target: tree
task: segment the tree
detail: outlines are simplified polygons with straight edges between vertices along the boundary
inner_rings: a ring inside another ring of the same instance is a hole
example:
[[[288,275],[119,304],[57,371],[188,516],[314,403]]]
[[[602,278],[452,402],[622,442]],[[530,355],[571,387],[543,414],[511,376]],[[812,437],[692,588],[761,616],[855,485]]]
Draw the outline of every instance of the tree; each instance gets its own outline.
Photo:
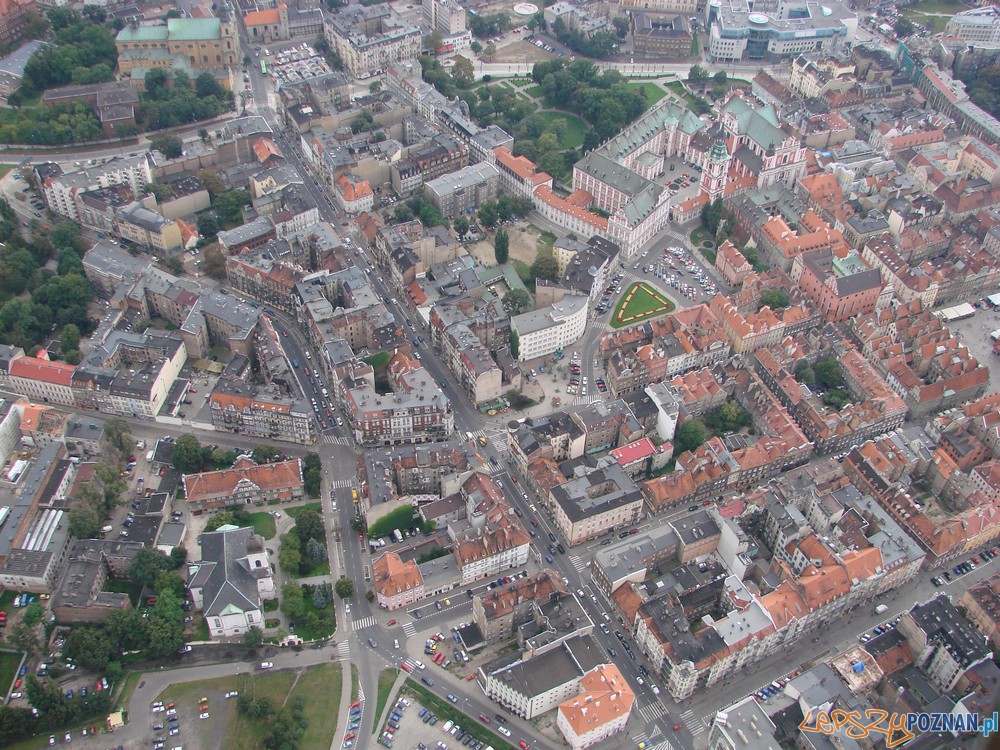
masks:
[[[396,222],[403,223],[411,221],[414,217],[413,211],[405,204],[398,204],[394,210],[393,218]]]
[[[797,362],[794,371],[794,376],[797,381],[808,387],[815,386],[815,373],[807,360],[803,359]]]
[[[129,424],[123,419],[116,417],[111,417],[105,421],[100,442],[103,451],[110,450],[120,455],[122,458],[130,454],[131,450],[136,446],[131,433]]]
[[[204,237],[212,237],[217,234],[220,229],[219,223],[216,215],[210,211],[205,211],[198,214],[197,223],[198,231]]]
[[[845,383],[841,367],[837,360],[831,358],[822,360],[816,363],[813,369],[816,377],[816,381],[822,388],[827,390],[842,389]]]
[[[761,298],[761,307],[766,306],[774,310],[786,308],[789,304],[789,295],[783,290],[774,290],[765,293]]]
[[[157,550],[146,548],[138,551],[130,564],[129,575],[131,580],[144,586],[151,586],[161,573],[173,570],[173,564],[168,556]]]
[[[491,228],[495,226],[499,221],[499,217],[497,211],[497,206],[495,201],[488,201],[480,207],[477,215],[480,223],[486,227]]]
[[[519,357],[519,335],[515,329],[511,328],[510,335],[510,348],[512,357],[516,361]]]
[[[77,325],[71,323],[64,326],[61,336],[61,341],[64,350],[71,350],[78,349],[81,337],[81,333]]]
[[[34,12],[26,14],[21,24],[21,34],[23,39],[28,40],[43,40],[47,36],[50,26],[48,20]]]
[[[350,597],[354,590],[354,585],[352,580],[345,576],[341,576],[335,584],[334,589],[336,594],[342,599],[346,599]]]
[[[723,212],[722,198],[718,198],[714,201],[706,204],[703,208],[701,214],[701,218],[702,224],[710,234],[714,237],[718,231]]]
[[[167,271],[175,275],[181,275],[184,271],[184,266],[182,258],[177,255],[172,255],[165,260],[164,263]]]
[[[319,497],[320,493],[322,474],[321,461],[319,455],[314,452],[308,452],[303,459],[303,480],[307,494],[311,497]]]
[[[189,474],[199,472],[203,465],[203,457],[201,444],[195,436],[190,434],[184,434],[176,439],[172,456],[174,465],[182,474]]]
[[[463,56],[456,56],[454,59],[454,64],[451,71],[451,75],[457,82],[463,88],[472,84],[475,80],[475,72],[473,64],[471,60]]]
[[[312,602],[315,609],[323,609],[330,603],[325,586],[315,586],[313,590]]]
[[[901,15],[894,24],[893,29],[897,39],[903,39],[912,35],[915,31],[915,27],[912,21]]]
[[[290,574],[298,574],[302,562],[301,543],[296,534],[292,533],[288,533],[281,536],[278,558],[280,567]]]
[[[498,264],[506,263],[509,258],[509,237],[506,231],[502,228],[495,234],[494,245],[495,256]]]
[[[45,610],[41,603],[35,602],[27,607],[22,614],[22,622],[28,627],[33,628],[40,624]]]
[[[728,82],[728,76],[724,70],[718,70],[712,77],[713,83],[720,85],[726,85]]]
[[[78,505],[71,510],[69,516],[69,525],[68,529],[70,536],[79,539],[96,539],[100,534],[100,519],[95,509],[86,505]]]
[[[322,542],[325,538],[326,532],[323,520],[319,513],[312,510],[306,509],[299,512],[295,520],[295,528],[302,545],[311,540],[316,540]]]
[[[327,558],[327,550],[326,545],[314,538],[309,538],[305,545],[305,557],[313,563],[317,565],[323,563]]]
[[[263,643],[264,638],[262,629],[255,627],[251,627],[244,635],[242,639],[243,645],[249,648],[259,648]]]
[[[617,16],[612,19],[612,22],[615,32],[620,39],[624,39],[627,37],[630,27],[630,23],[628,17],[624,16]]]
[[[375,594],[373,590],[370,589],[366,591],[365,597],[368,602],[374,602],[375,598],[376,598]]]
[[[699,65],[696,64],[691,66],[688,76],[688,82],[696,84],[707,82],[709,76],[706,70]]]
[[[222,222],[232,224],[241,222],[243,218],[243,207],[250,203],[250,197],[248,191],[244,189],[234,189],[226,191],[215,198],[213,204],[213,208]]]
[[[197,77],[195,81],[195,92],[198,98],[203,99],[214,97],[221,100],[225,97],[226,91],[217,80],[209,72],[204,72]]]
[[[96,672],[102,672],[112,655],[116,654],[115,645],[107,635],[106,630],[89,625],[77,625],[72,630],[67,640],[64,653],[75,660],[80,667]]]
[[[161,202],[172,198],[174,194],[173,189],[168,185],[161,183],[148,183],[143,187],[144,192],[153,195],[157,202]]]
[[[226,277],[226,257],[218,244],[214,244],[205,249],[202,269],[209,277],[219,280],[224,280]]]
[[[464,235],[469,231],[470,225],[468,219],[463,216],[458,216],[453,221],[453,227],[457,235],[460,237]]]
[[[356,118],[351,123],[351,129],[353,133],[358,133],[370,129],[374,122],[374,118],[369,110],[362,110]]]
[[[7,640],[19,650],[27,652],[32,656],[39,651],[39,642],[37,633],[34,627],[30,627],[22,620],[11,627],[7,634]]]
[[[197,175],[209,194],[210,198],[213,199],[218,195],[225,191],[226,187],[219,173],[214,170],[206,170],[199,171]]]
[[[177,136],[168,134],[156,137],[150,140],[150,148],[158,151],[169,159],[179,158],[183,152],[183,141]]]
[[[503,298],[503,302],[506,309],[511,316],[520,314],[527,311],[530,307],[531,303],[531,297],[529,293],[522,289],[511,289]]]
[[[188,557],[188,553],[185,547],[181,546],[177,546],[172,548],[169,556],[175,568],[179,568],[184,565]]]
[[[162,597],[165,593],[170,592],[181,602],[185,595],[185,583],[182,577],[174,570],[161,573],[157,576],[154,585],[154,589],[157,593],[158,597]]]
[[[535,260],[531,267],[532,276],[536,279],[552,280],[553,281],[558,279],[558,266],[554,258],[548,257],[540,257]]]
[[[282,588],[282,595],[281,610],[288,618],[295,619],[301,617],[305,611],[305,605],[302,585],[289,581]]]
[[[281,454],[280,450],[272,446],[265,444],[260,444],[253,449],[251,456],[256,464],[264,464],[273,462],[277,460]]]
[[[146,650],[146,656],[152,658],[162,657],[174,654],[183,646],[183,628],[181,623],[173,622],[163,617],[151,616],[147,621],[148,644]]]
[[[693,451],[707,440],[707,430],[704,424],[696,420],[690,420],[685,422],[677,429],[674,440],[674,445],[676,453],[680,453],[688,451]]]

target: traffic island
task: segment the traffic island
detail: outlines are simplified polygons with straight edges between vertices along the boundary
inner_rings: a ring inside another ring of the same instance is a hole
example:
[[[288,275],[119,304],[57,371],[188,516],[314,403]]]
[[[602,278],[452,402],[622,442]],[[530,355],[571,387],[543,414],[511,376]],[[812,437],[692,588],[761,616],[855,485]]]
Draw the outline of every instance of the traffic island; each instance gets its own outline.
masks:
[[[644,282],[634,282],[626,291],[616,306],[610,320],[611,328],[620,328],[636,324],[672,312],[676,306],[663,294]]]

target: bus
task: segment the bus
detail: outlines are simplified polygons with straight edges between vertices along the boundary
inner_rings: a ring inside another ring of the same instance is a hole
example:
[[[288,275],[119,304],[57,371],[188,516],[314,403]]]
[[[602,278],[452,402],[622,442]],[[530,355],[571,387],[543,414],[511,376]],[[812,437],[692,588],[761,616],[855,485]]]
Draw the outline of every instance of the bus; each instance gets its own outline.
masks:
[[[266,76],[267,74],[267,70],[266,61],[262,60],[261,59],[260,64],[261,74]]]

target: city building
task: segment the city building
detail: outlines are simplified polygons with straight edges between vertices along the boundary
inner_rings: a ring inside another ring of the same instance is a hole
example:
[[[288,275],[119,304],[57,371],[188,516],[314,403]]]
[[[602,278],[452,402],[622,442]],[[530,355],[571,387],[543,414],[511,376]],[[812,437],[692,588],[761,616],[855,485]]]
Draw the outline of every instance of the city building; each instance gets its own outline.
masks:
[[[382,73],[390,64],[416,58],[420,55],[422,46],[422,34],[418,27],[404,23],[387,2],[369,6],[349,5],[338,9],[338,13],[326,15],[324,21],[324,36],[330,47],[340,58],[347,74],[354,78],[365,79]]]
[[[553,521],[569,545],[581,544],[612,531],[632,526],[641,518],[643,499],[635,483],[614,457],[603,457],[592,464],[582,462],[569,480],[551,489],[549,505],[553,513]]]
[[[466,9],[455,0],[422,0],[424,27],[431,33],[438,31],[444,37],[456,35],[466,30]]]
[[[377,393],[372,383],[356,384],[344,392],[344,404],[349,424],[358,443],[362,445],[393,445],[444,440],[454,432],[454,414],[449,400],[429,373],[416,360],[399,351],[389,362],[389,379],[393,392],[386,394]]]
[[[101,164],[73,172],[63,173],[61,169],[48,170],[52,175],[39,180],[46,205],[54,212],[73,220],[80,220],[77,196],[81,194],[118,186],[129,189],[131,200],[139,200],[145,193],[144,186],[154,181],[152,157],[147,150],[134,156],[116,156]]]
[[[559,301],[549,306],[511,318],[511,329],[516,332],[519,338],[519,347],[518,360],[523,362],[550,354],[574,343],[582,336],[586,328],[588,309],[588,297],[580,295],[566,295]]]
[[[432,202],[444,218],[451,219],[458,215],[472,214],[486,202],[496,198],[499,184],[499,173],[495,167],[487,163],[478,163],[423,183],[424,197]]]
[[[898,630],[906,639],[914,656],[914,662],[927,674],[938,689],[948,692],[953,691],[966,671],[992,658],[992,653],[987,642],[960,613],[945,595],[939,595],[928,601],[916,604],[904,614],[897,625]]]
[[[309,405],[304,399],[295,399],[283,394],[276,386],[261,387],[237,377],[220,377],[209,398],[213,425],[219,430],[253,436],[264,439],[279,439],[302,444],[310,444],[317,439],[316,424]]]
[[[632,13],[633,50],[636,54],[657,59],[678,59],[690,57],[692,48],[692,35],[685,15],[666,16],[637,10]]]
[[[282,503],[294,501],[305,497],[301,461],[297,459],[273,462],[268,464],[258,465],[248,458],[241,457],[231,469],[183,475],[181,479],[187,504],[194,512],[217,511],[234,504],[259,505],[278,502]]]
[[[385,553],[373,562],[373,581],[378,605],[384,609],[391,611],[417,602],[423,599],[423,581],[417,564],[412,560],[403,562],[397,553]]]
[[[960,609],[975,629],[985,637],[995,649],[1000,641],[1000,575],[994,575],[989,578],[970,586],[961,596],[958,603]]]
[[[709,746],[714,750],[779,750],[781,746],[775,739],[776,726],[768,714],[753,695],[748,695],[740,701],[717,713],[712,722],[709,735]]]
[[[127,578],[131,563],[137,553],[145,547],[139,542],[124,540],[75,540],[70,548],[59,585],[52,595],[51,606],[56,623],[66,625],[83,622],[99,624],[105,622],[111,613],[130,610],[132,605],[127,593],[112,592],[104,590],[109,580]]]
[[[1000,47],[1000,7],[993,5],[984,5],[980,7],[958,12],[949,19],[945,27],[944,35],[973,44],[977,47],[986,47],[991,48]]]
[[[3,0],[0,4],[0,48],[8,48],[20,39],[22,26],[26,17],[30,14],[36,13],[36,0]]]
[[[535,608],[541,604],[556,601],[571,594],[560,576],[550,569],[545,569],[535,574],[513,580],[509,583],[483,592],[473,597],[473,620],[487,643],[495,643],[506,640],[513,636],[521,625],[533,620]]]
[[[582,750],[606,739],[624,730],[635,702],[635,695],[616,666],[612,664],[598,666],[585,675],[579,682],[580,694],[563,702],[558,708],[556,724],[572,750]]]
[[[335,189],[334,194],[338,203],[346,213],[353,215],[371,211],[374,205],[374,194],[368,180],[353,174],[342,174],[335,182]]]
[[[877,269],[869,268],[856,253],[852,252],[845,257],[835,254],[831,248],[798,255],[793,261],[790,276],[800,289],[819,310],[823,320],[840,323],[858,315],[864,315],[874,311],[884,289],[881,275]]]
[[[857,28],[857,15],[844,4],[836,0],[823,4],[815,0],[800,0],[790,3],[771,2],[753,6],[733,0],[722,0],[708,5],[706,17],[709,36],[708,52],[713,62],[767,61],[772,62],[791,59],[806,52],[821,51],[827,52],[848,48],[854,39]]]
[[[241,635],[253,628],[264,630],[262,600],[275,598],[276,594],[270,562],[262,540],[251,528],[236,528],[229,526],[212,532],[206,531],[200,535],[201,560],[187,563],[187,586],[196,608],[202,611],[212,639],[227,638]]]
[[[192,69],[223,68],[238,65],[241,57],[237,32],[228,11],[228,5],[221,5],[220,18],[169,18],[166,23],[151,24],[134,20],[119,31],[115,41],[120,57],[129,58],[131,67],[159,67],[151,62],[158,55],[181,56]]]

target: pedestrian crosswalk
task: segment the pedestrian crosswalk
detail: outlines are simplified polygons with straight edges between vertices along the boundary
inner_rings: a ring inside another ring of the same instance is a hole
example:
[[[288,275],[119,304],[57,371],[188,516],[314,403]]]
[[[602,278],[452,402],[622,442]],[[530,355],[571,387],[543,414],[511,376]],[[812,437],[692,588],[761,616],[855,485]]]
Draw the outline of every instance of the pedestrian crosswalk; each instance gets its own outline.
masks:
[[[331,489],[348,488],[352,487],[352,481],[349,479],[335,479],[328,481],[328,485]]]
[[[346,641],[341,641],[337,647],[337,659],[344,661],[350,660],[350,644]]]
[[[416,631],[415,624],[411,621],[403,623],[402,628],[403,632],[406,637],[411,637],[415,635]]]
[[[648,734],[644,733],[633,734],[631,739],[634,743],[638,745],[640,743],[645,742],[648,738]]]
[[[569,555],[569,560],[575,569],[579,572],[585,570],[587,566],[587,562],[582,557],[575,555]]]
[[[490,445],[497,451],[503,451],[507,449],[507,436],[506,431],[494,429],[482,429],[472,433],[477,442],[480,437],[485,438]]]
[[[663,716],[666,712],[665,707],[657,701],[652,702],[654,703],[639,705],[638,709],[643,718],[650,722],[654,721]]]
[[[356,631],[375,626],[377,624],[375,616],[368,616],[353,621],[352,626],[353,630]]]
[[[327,434],[321,436],[321,442],[327,444],[331,444],[345,446],[350,446],[354,444],[354,442],[351,438],[342,436]]]
[[[702,734],[706,730],[706,725],[703,719],[695,714],[691,708],[681,714],[682,721],[688,730],[695,736]]]

